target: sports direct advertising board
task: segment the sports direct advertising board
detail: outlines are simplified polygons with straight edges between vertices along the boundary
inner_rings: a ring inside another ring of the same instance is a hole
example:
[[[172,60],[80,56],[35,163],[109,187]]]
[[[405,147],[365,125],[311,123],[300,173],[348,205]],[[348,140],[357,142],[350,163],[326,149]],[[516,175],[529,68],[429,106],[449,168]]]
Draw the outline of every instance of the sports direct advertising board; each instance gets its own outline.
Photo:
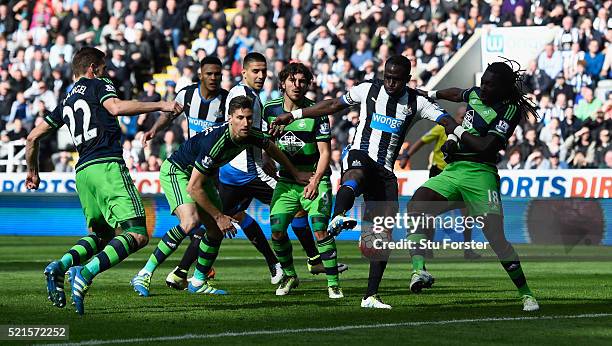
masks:
[[[552,198],[612,198],[612,169],[586,169],[582,170],[505,170],[499,171],[502,196],[511,197]],[[73,173],[41,173],[41,182],[40,189],[35,192],[29,192],[25,187],[25,173],[12,173],[8,174],[0,174],[0,192],[58,193],[76,193],[75,177]],[[397,172],[399,192],[401,196],[411,196],[428,178],[428,171],[421,170]],[[154,172],[132,174],[136,186],[142,194],[152,194],[163,193],[159,180],[159,173]],[[336,191],[340,180],[339,175],[335,173],[332,177],[332,182]]]

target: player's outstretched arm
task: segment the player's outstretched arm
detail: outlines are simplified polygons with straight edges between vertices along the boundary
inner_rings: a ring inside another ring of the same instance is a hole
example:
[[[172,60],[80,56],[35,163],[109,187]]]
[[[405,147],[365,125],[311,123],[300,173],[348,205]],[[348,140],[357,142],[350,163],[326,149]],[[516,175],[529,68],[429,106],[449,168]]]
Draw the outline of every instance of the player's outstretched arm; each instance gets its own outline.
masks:
[[[289,172],[295,179],[297,183],[304,185],[308,184],[312,175],[311,173],[305,172],[299,172],[296,167],[292,164],[286,156],[274,143],[270,143],[268,147],[265,149],[266,153],[276,161],[286,168]]]
[[[465,89],[457,88],[446,88],[448,89],[434,90],[430,91],[425,94],[429,97],[435,100],[437,99],[441,99],[453,102],[464,102],[462,95]]]
[[[229,235],[229,237],[233,237],[237,232],[232,223],[233,222],[237,223],[237,221],[224,214],[218,209],[217,209],[208,196],[204,189],[205,183],[209,178],[204,174],[201,173],[198,169],[194,168],[191,175],[187,188],[187,191],[197,204],[208,214],[212,217],[222,232]]]
[[[289,124],[295,120],[302,118],[315,118],[336,113],[349,107],[350,105],[346,103],[340,98],[334,98],[336,99],[323,100],[309,107],[293,111],[290,113],[284,113],[275,118],[270,125],[270,134],[274,136],[278,135],[283,130],[283,126]]]
[[[169,112],[173,115],[176,115],[182,112],[182,105],[175,101],[144,102],[132,100],[123,100],[113,97],[107,99],[102,103],[106,110],[114,116],[131,116],[140,114],[160,111],[165,112]]]
[[[46,122],[42,122],[33,129],[27,137],[26,142],[26,158],[27,166],[26,189],[37,190],[40,182],[38,158],[39,154],[39,143],[42,138],[49,133],[50,133],[56,130]]]

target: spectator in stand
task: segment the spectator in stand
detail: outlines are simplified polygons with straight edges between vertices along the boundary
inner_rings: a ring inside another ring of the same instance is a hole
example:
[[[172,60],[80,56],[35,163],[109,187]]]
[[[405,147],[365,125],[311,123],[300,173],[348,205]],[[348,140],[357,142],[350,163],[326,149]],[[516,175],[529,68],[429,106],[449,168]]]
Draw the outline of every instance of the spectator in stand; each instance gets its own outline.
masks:
[[[566,161],[571,168],[588,168],[594,166],[595,152],[595,146],[596,142],[591,140],[589,128],[584,126],[577,132],[568,136],[564,143],[564,147],[568,154]]]
[[[612,22],[608,13],[612,2],[572,1],[569,5],[556,1],[542,2],[512,1],[467,1],[445,0],[392,0],[310,1],[288,0],[223,2],[212,0],[202,2],[205,9],[192,28],[188,27],[187,10],[194,1],[126,0],[55,1],[59,7],[47,6],[50,1],[0,3],[0,116],[0,131],[13,128],[14,119],[20,119],[26,129],[65,94],[73,82],[70,61],[74,51],[85,45],[97,46],[108,54],[107,70],[122,99],[135,95],[159,96],[141,90],[155,88],[146,84],[155,76],[164,76],[157,83],[166,83],[164,99],[172,99],[177,90],[194,80],[193,62],[205,56],[218,55],[222,62],[222,87],[229,89],[241,80],[241,56],[255,47],[268,57],[269,76],[275,76],[290,59],[299,60],[311,68],[318,78],[308,95],[316,100],[342,96],[345,91],[366,78],[380,77],[385,60],[396,51],[410,59],[412,71],[411,87],[420,88],[464,46],[475,28],[484,26],[559,25],[552,48],[547,47],[541,55],[541,63],[529,64],[525,84],[533,92],[536,103],[548,104],[541,109],[542,121],[528,120],[516,129],[512,145],[519,146],[525,136],[531,138],[530,129],[547,141],[542,152],[554,149],[564,155],[556,143],[580,129],[582,122],[571,114],[575,108],[580,117],[600,110],[581,93],[583,87],[606,87],[600,80],[612,78]],[[354,131],[357,119],[340,115],[332,127],[335,149],[342,150]],[[586,116],[596,148],[603,144],[599,137],[612,117],[612,100],[603,107],[604,118]],[[139,131],[148,130],[155,117],[143,115],[121,125],[134,148]],[[150,149],[142,150],[141,162],[132,164],[133,169],[147,170],[156,168],[159,159],[157,147],[150,163]],[[73,150],[69,132],[63,128],[53,140],[58,142],[49,156],[56,152],[56,146]],[[263,93],[269,97],[278,92],[274,78],[270,78]],[[228,2],[236,5],[228,35],[226,13]],[[45,83],[52,98],[40,98],[40,82]],[[182,119],[175,124],[175,137],[183,140]],[[588,156],[580,153],[575,166],[584,166]],[[549,158],[551,167],[564,166],[554,163],[567,157]],[[595,166],[601,164],[605,153],[602,146]],[[179,58],[171,68],[170,54]],[[560,121],[560,128],[549,129],[556,121]],[[529,159],[530,151],[518,158]],[[559,54],[562,60],[562,72],[559,66]],[[54,169],[49,159],[48,170]],[[508,160],[512,148],[505,153]],[[599,42],[596,49],[591,41]]]
[[[548,150],[550,154],[550,158],[556,154],[561,161],[565,161],[566,155],[567,157],[567,152],[562,140],[560,136],[556,134],[553,134],[551,140],[548,144]]]
[[[23,140],[25,140],[27,136],[27,131],[23,126],[22,120],[20,119],[16,119],[12,122],[12,128],[10,128],[11,126],[6,126],[9,130],[7,135],[10,141]]]
[[[564,118],[561,123],[562,137],[565,138],[579,130],[582,126],[582,121],[575,116],[574,110],[571,106],[565,109]]]
[[[501,169],[506,169],[510,170],[523,169],[524,166],[522,160],[521,155],[521,151],[518,149],[520,148],[516,148],[511,151],[510,151],[508,156],[508,160],[504,161],[503,161],[497,166]]]
[[[612,146],[610,144],[610,129],[604,129],[599,132],[598,142],[595,151],[595,156],[594,163],[596,167],[601,167],[605,166],[606,162],[606,154],[612,150]]]
[[[551,80],[555,79],[557,75],[563,71],[563,58],[560,52],[556,51],[554,45],[551,43],[545,45],[544,51],[539,55],[537,64],[539,68],[543,70],[548,76]]]
[[[535,149],[527,158],[524,165],[523,169],[550,169],[550,162],[539,149]]]
[[[51,158],[54,166],[54,172],[74,172],[74,168],[72,160],[72,157],[69,152],[61,151],[61,152],[53,154]]]
[[[551,154],[550,158],[549,159],[550,165],[549,169],[567,169],[568,167],[566,163],[560,159],[559,155],[557,154]]]
[[[173,49],[176,51],[181,40],[183,36],[183,25],[185,21],[184,18],[184,14],[177,9],[177,5],[176,0],[167,0],[165,9],[163,10],[162,23],[161,27],[166,38],[171,40]]]
[[[603,168],[608,168],[608,169],[612,168],[612,149],[610,149],[605,152],[603,163],[598,167]]]
[[[333,174],[334,173],[340,173],[342,169],[341,164],[341,151],[337,149],[333,149],[331,155],[331,159],[330,166]]]
[[[537,133],[535,129],[532,128],[525,131],[524,137],[524,141],[520,145],[521,157],[527,158],[531,152],[537,149],[541,151],[545,156],[549,156],[548,150],[546,145],[540,141],[537,137]]]
[[[575,95],[573,90],[571,86],[567,83],[564,74],[560,73],[557,77],[551,91],[551,96],[553,100],[558,100],[558,95],[562,94],[565,95],[566,105],[572,107]]]
[[[562,25],[555,37],[554,41],[554,45],[561,54],[564,59],[568,59],[571,55],[572,47],[574,44],[578,45],[579,39],[579,32],[578,28],[574,27],[574,22],[572,16],[567,16],[563,18]]]
[[[56,39],[55,44],[51,46],[48,59],[49,63],[52,68],[56,67],[59,61],[59,56],[63,55],[66,61],[66,62],[70,63],[73,55],[73,49],[72,45],[66,43],[64,35],[58,35]]]
[[[527,69],[525,73],[525,78],[524,82],[527,89],[531,91],[534,95],[538,96],[538,97],[544,93],[548,93],[550,89],[552,84],[552,80],[544,71],[539,68],[537,62],[534,60],[530,61]]]
[[[130,73],[129,67],[124,59],[126,51],[119,49],[113,49],[111,59],[107,61],[107,71],[110,78],[117,89],[120,92],[124,99],[131,99],[132,95],[132,84],[129,77]]]
[[[299,60],[300,62],[309,64],[310,59],[312,56],[312,52],[313,48],[311,43],[307,42],[305,36],[303,32],[296,32],[294,43],[291,49],[291,60]]]
[[[549,146],[552,141],[553,136],[558,136],[562,139],[562,133],[560,127],[560,122],[558,118],[552,118],[550,122],[542,129],[539,136],[539,140]]]
[[[194,40],[191,47],[192,53],[197,51],[199,49],[204,49],[207,56],[211,56],[215,53],[218,43],[217,39],[211,34],[209,29],[207,26],[203,26],[199,33],[198,39]]]
[[[150,155],[147,160],[146,162],[147,164],[147,170],[151,172],[158,172],[160,169],[161,164],[159,159],[154,155]]]
[[[594,40],[598,42],[599,46],[602,46],[603,40],[603,35],[597,31],[592,29],[592,20],[589,18],[584,18],[580,24],[579,37],[579,41],[580,47],[582,51],[588,51],[589,49],[590,42]]]
[[[551,118],[556,118],[560,120],[560,121],[564,119],[565,111],[566,108],[567,110],[568,104],[566,94],[561,93],[557,95],[555,102],[551,110]],[[545,124],[549,122],[547,121],[546,120]]]
[[[599,41],[593,39],[589,43],[588,47],[588,51],[585,55],[584,58],[586,65],[586,73],[594,80],[598,80],[603,67],[605,57],[603,53],[599,49],[600,46]]]
[[[175,141],[175,136],[173,131],[169,130],[164,133],[163,143],[160,147],[159,152],[159,156],[160,160],[164,161],[174,153],[179,147],[179,143]]]
[[[570,81],[570,85],[572,85],[574,89],[575,94],[579,94],[585,87],[590,88],[594,86],[594,82],[592,78],[586,72],[586,62],[583,60],[579,60],[576,67],[576,72]]]
[[[170,101],[174,100],[177,93],[176,88],[176,82],[172,81],[173,80],[169,80],[165,82],[166,89],[162,99],[165,101]]]
[[[597,112],[603,105],[602,101],[595,97],[593,93],[593,89],[587,87],[583,87],[581,91],[581,99],[577,104],[575,108],[575,114],[577,118],[583,121],[590,118],[595,118]]]
[[[175,65],[178,70],[181,71],[186,67],[192,68],[193,69],[195,65],[195,62],[191,56],[187,55],[186,50],[187,52],[187,48],[185,44],[179,44],[176,49],[175,55],[176,53],[177,62]]]

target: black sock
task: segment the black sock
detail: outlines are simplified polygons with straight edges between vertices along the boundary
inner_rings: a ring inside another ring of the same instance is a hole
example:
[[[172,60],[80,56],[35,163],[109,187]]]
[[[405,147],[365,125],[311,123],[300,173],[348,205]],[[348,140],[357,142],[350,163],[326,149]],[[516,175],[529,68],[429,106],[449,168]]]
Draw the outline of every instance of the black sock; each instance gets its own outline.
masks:
[[[189,245],[182,257],[181,261],[178,266],[182,270],[188,271],[193,263],[197,260],[200,242],[204,233],[204,228],[199,228],[189,234],[191,240]]]
[[[378,288],[383,276],[383,274],[387,264],[387,261],[371,261],[370,264],[369,274],[368,281],[368,287],[364,299],[368,297],[372,296],[378,293]]]
[[[353,189],[347,186],[342,185],[339,189],[336,195],[334,210],[333,216],[342,214],[343,215],[349,210],[353,207],[355,198],[355,193]]]
[[[264,257],[269,267],[271,267],[275,265],[279,262],[269,244],[261,228],[258,223],[247,214],[243,220],[240,225],[244,232],[247,237],[255,247]]]
[[[318,252],[312,232],[308,222],[308,216],[303,216],[305,217],[294,218],[291,224],[293,230],[301,245],[309,259],[309,264],[314,265],[322,262]],[[311,263],[310,259],[313,259],[313,263]]]

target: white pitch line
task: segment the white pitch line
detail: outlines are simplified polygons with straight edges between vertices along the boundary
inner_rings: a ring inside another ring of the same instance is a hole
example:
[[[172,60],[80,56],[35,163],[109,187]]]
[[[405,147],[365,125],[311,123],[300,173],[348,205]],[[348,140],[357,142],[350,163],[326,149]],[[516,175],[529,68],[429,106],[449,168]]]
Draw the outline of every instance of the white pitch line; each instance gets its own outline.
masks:
[[[240,332],[228,332],[212,334],[189,334],[174,336],[122,339],[96,340],[91,340],[73,343],[51,344],[47,344],[53,346],[73,346],[96,345],[138,343],[151,342],[174,341],[194,339],[208,339],[212,338],[269,335],[295,333],[330,332],[360,329],[390,328],[395,327],[411,327],[427,325],[442,325],[481,322],[516,321],[545,320],[571,319],[592,318],[611,317],[612,313],[602,313],[600,314],[562,315],[544,316],[522,317],[496,317],[473,319],[465,319],[434,321],[423,321],[359,325],[350,325],[320,328],[283,329],[279,330],[246,331]]]

